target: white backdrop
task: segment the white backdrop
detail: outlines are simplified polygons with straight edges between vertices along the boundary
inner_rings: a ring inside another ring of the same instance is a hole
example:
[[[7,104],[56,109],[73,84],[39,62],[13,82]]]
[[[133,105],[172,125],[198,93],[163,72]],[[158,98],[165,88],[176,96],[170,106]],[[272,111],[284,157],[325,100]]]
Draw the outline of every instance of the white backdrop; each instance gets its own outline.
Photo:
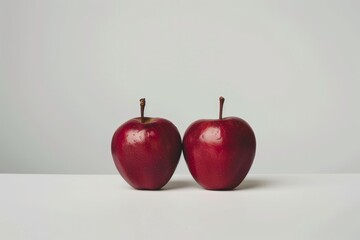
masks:
[[[224,115],[242,117],[252,125],[257,137],[257,153],[251,173],[293,173],[360,172],[359,135],[360,103],[360,1],[171,1],[67,0],[63,1],[51,0],[28,1],[24,0],[0,0],[0,172],[39,173],[117,173],[110,154],[110,143],[113,132],[122,122],[139,115],[139,99],[144,96],[147,101],[146,115],[167,118],[177,125],[181,135],[192,121],[202,118],[216,118],[218,113],[218,96],[226,97]],[[176,173],[188,173],[182,156]]]

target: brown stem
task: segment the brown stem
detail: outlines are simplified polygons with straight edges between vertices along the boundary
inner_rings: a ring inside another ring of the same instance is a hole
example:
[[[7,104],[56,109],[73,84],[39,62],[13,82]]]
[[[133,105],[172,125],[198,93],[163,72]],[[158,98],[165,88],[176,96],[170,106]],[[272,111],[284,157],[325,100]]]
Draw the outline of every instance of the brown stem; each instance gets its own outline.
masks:
[[[223,107],[225,99],[223,98],[225,97],[220,96],[219,99],[220,103],[219,118],[221,121],[222,119]]]
[[[140,100],[141,114],[141,121],[143,124],[145,120],[144,117],[145,102],[145,98],[141,98]]]

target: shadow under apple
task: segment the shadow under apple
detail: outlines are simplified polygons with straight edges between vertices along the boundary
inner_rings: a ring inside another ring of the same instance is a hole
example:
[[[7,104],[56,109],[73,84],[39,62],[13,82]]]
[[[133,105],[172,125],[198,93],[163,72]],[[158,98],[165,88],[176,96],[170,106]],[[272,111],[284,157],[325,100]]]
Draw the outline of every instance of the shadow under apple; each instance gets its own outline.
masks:
[[[241,191],[246,190],[253,189],[264,188],[268,187],[272,185],[272,182],[267,179],[256,178],[253,178],[249,179],[245,179],[240,185],[235,188],[231,190],[220,190],[220,191]],[[174,179],[176,180],[171,180],[161,189],[164,190],[170,190],[186,188],[193,188],[202,189],[206,191],[208,190],[204,189],[195,181],[191,179],[187,180],[178,180]],[[218,192],[219,190],[214,190]],[[215,191],[211,190],[209,191]]]
[[[267,179],[268,180],[262,179],[256,179],[250,178],[252,179],[244,179],[242,183],[234,189],[232,190],[243,190],[254,189],[267,187],[271,185],[271,182]]]
[[[188,180],[179,180],[173,179],[175,180],[171,180],[161,189],[165,190],[169,190],[185,188],[200,188],[200,187],[195,181],[190,179]]]

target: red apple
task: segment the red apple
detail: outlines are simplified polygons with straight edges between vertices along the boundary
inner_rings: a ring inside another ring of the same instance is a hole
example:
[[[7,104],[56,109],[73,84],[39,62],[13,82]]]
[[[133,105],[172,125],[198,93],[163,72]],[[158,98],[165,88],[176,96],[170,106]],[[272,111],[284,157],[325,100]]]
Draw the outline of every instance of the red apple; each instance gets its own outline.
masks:
[[[246,176],[254,160],[256,148],[256,141],[254,133],[249,124],[241,118],[235,117],[222,118],[224,98],[220,96],[220,104],[219,119],[213,120],[199,120],[191,124],[186,131],[183,140],[183,150],[185,159],[190,172],[195,180],[203,187],[210,190],[229,190],[238,186]]]
[[[120,126],[115,132],[112,139],[111,149],[114,162],[120,174],[130,185],[136,189],[140,189],[155,190],[160,189],[169,181],[175,170],[180,158],[182,146],[181,141],[181,137],[175,125],[163,118],[154,118],[144,117],[145,99],[140,99],[141,111],[141,117],[131,119]]]

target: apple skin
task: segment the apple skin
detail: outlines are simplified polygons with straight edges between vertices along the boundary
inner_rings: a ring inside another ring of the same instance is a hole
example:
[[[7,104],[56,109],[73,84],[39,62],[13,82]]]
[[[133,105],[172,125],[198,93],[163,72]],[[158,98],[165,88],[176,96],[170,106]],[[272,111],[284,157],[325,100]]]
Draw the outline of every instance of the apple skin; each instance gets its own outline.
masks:
[[[114,162],[121,176],[135,189],[150,190],[157,190],[162,188],[171,178],[176,168],[180,158],[182,148],[181,137],[175,125],[166,119],[158,118],[150,118],[146,117],[143,122],[138,118],[131,119],[120,126],[115,132],[112,139],[111,149]]]
[[[190,172],[195,180],[204,188],[210,190],[231,190],[238,186],[246,176],[250,169],[254,159],[256,150],[256,142],[255,135],[249,124],[242,119],[235,117],[229,117],[216,120],[199,120],[191,124],[185,132],[183,140],[183,151],[186,162]]]

